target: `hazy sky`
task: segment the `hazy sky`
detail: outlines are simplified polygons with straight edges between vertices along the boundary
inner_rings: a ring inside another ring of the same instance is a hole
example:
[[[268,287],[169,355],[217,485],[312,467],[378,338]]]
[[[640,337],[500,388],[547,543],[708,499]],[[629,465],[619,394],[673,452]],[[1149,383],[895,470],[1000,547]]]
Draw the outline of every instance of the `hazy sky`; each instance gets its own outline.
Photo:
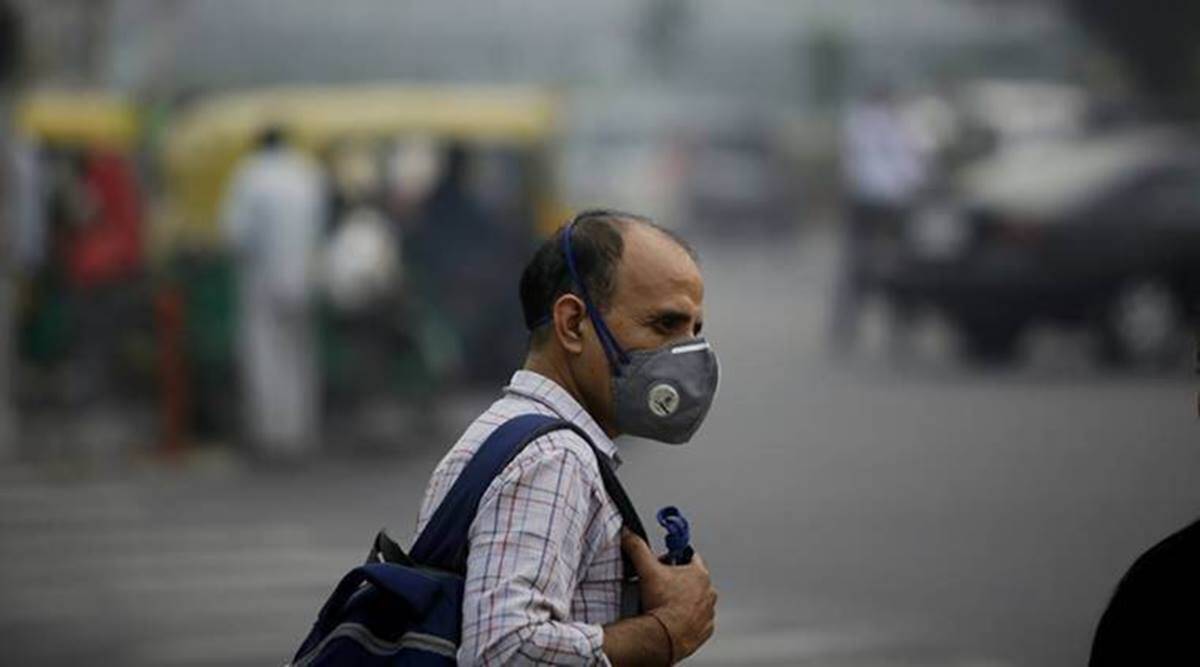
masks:
[[[448,79],[590,83],[623,82],[646,71],[638,39],[648,0],[606,0],[602,2],[566,2],[562,0],[199,0],[118,0],[113,31],[115,75],[119,82],[143,81],[156,69],[174,71],[174,78],[193,85],[242,85],[278,81],[333,81],[351,79]],[[861,47],[865,60],[900,61],[923,50],[1056,28],[1054,22],[1024,11],[988,10],[965,0],[689,0],[675,80],[701,86],[730,84],[768,92],[803,76],[804,43],[820,30],[837,30],[851,46]],[[999,21],[987,11],[1001,11]]]

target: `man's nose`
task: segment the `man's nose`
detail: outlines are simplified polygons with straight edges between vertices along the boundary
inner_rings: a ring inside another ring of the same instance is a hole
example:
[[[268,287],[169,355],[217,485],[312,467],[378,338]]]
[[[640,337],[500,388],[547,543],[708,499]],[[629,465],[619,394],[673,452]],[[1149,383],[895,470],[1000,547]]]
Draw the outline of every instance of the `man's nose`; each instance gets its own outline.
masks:
[[[693,333],[693,329],[686,329],[671,337],[667,342],[668,345],[675,345],[687,342],[696,337]]]

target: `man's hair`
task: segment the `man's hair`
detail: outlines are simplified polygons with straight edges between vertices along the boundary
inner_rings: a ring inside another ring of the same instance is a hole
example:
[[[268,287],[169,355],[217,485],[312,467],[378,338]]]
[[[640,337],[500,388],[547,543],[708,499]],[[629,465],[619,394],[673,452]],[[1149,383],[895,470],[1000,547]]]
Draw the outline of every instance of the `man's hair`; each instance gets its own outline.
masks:
[[[542,243],[524,270],[520,280],[519,290],[525,323],[531,334],[531,346],[539,346],[548,338],[552,321],[554,304],[563,294],[572,293],[582,296],[573,281],[563,253],[563,236],[573,223],[571,243],[577,273],[594,306],[603,313],[608,309],[615,286],[616,269],[622,257],[624,248],[623,233],[631,224],[646,225],[665,235],[696,259],[695,251],[679,235],[661,227],[645,216],[609,209],[592,209],[581,212]]]
[[[255,138],[255,145],[258,150],[266,150],[275,149],[283,146],[289,142],[288,130],[283,125],[276,123],[272,123],[263,128]]]
[[[16,82],[20,77],[25,45],[24,18],[21,12],[7,0],[0,0],[0,87],[5,87]]]

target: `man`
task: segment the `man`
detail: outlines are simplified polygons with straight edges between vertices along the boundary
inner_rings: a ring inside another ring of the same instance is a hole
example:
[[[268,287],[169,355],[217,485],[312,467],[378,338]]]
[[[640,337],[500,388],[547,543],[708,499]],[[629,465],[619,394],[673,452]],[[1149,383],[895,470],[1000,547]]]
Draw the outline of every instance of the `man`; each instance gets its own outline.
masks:
[[[1138,558],[1121,580],[1099,623],[1093,641],[1089,667],[1111,667],[1131,665],[1200,665],[1200,643],[1196,636],[1197,621],[1200,617],[1200,521],[1196,521],[1151,547]],[[1196,370],[1200,373],[1200,335],[1196,337]],[[1200,413],[1200,399],[1196,405]]]
[[[843,129],[843,176],[849,199],[849,215],[844,227],[841,271],[836,285],[833,304],[832,341],[837,351],[844,352],[855,342],[863,299],[871,288],[872,272],[878,251],[897,241],[906,211],[911,208],[925,183],[927,169],[922,151],[900,114],[892,90],[878,85],[865,100],[853,104],[847,113]]]
[[[258,151],[246,159],[234,175],[224,210],[223,227],[235,255],[239,289],[239,352],[250,439],[260,457],[276,461],[297,460],[314,445],[318,427],[315,327],[312,318],[312,267],[323,226],[324,198],[319,169],[306,157],[288,146],[281,128],[270,128],[258,140]]]
[[[13,367],[15,288],[12,283],[15,260],[16,237],[17,194],[13,192],[15,184],[12,143],[11,110],[16,94],[23,44],[23,31],[22,18],[9,2],[0,0],[0,462],[14,455],[16,447],[15,412],[12,407],[11,386]]]
[[[661,565],[643,540],[623,531],[618,509],[606,494],[592,446],[572,431],[562,429],[532,441],[486,490],[470,531],[459,664],[669,665],[690,655],[713,633],[716,596],[704,563],[698,555],[688,566]],[[717,385],[716,358],[700,335],[702,326],[703,282],[691,251],[679,240],[642,217],[614,211],[587,211],[541,246],[521,276],[520,296],[531,341],[524,368],[516,373],[502,396],[468,428],[433,473],[417,524],[421,531],[474,452],[497,426],[520,414],[536,413],[568,419],[588,434],[595,448],[615,464],[619,459],[612,438],[624,432],[676,443],[687,440],[704,419]],[[623,596],[623,549],[640,576],[639,590]],[[649,367],[670,382],[646,382]],[[636,609],[638,592],[643,613],[622,614],[623,609]]]

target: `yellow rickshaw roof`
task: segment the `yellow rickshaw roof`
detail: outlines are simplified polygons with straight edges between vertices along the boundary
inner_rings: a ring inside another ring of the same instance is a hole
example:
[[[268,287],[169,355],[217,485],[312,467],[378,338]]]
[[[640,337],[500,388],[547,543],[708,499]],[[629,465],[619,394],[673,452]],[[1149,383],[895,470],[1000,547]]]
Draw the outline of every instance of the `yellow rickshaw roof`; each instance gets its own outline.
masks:
[[[40,90],[32,93],[20,101],[15,120],[19,130],[48,143],[85,147],[102,147],[124,149],[131,147],[137,139],[138,118],[135,105],[127,98],[118,94],[95,91],[69,90]]]
[[[170,157],[176,159],[220,145],[244,144],[267,125],[281,124],[301,142],[317,148],[337,139],[423,133],[438,138],[515,143],[539,142],[554,128],[554,96],[543,90],[526,88],[376,85],[351,86],[285,87],[219,95],[208,99],[182,115],[171,132],[167,150]]]

